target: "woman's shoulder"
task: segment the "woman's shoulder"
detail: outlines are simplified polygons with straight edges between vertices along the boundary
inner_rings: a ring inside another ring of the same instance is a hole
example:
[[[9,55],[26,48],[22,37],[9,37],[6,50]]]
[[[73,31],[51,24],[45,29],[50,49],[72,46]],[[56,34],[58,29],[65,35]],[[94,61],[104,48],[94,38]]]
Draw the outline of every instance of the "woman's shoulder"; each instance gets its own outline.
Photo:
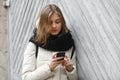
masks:
[[[35,48],[36,46],[37,45],[32,42],[28,42],[27,47],[28,48],[36,49]]]
[[[38,46],[38,50],[39,49],[42,51],[50,51],[48,50],[36,45],[35,43],[31,42],[29,42],[27,46],[28,47],[32,49],[36,50]]]

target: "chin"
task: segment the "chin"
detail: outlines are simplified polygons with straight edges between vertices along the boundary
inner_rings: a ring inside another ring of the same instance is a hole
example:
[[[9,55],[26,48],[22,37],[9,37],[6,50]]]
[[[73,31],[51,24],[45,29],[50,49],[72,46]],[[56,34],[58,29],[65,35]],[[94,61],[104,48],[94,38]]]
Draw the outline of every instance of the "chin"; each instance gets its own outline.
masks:
[[[54,36],[59,34],[57,33],[53,33],[50,35],[54,35]]]

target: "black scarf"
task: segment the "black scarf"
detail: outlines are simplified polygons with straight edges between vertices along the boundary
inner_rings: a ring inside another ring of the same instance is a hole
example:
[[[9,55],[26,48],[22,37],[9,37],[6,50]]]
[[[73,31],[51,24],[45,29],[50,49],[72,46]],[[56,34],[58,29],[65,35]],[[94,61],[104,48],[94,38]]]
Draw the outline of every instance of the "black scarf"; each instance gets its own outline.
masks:
[[[74,44],[74,42],[70,33],[70,32],[67,33],[61,36],[50,36],[48,37],[48,41],[46,45],[47,46],[43,46],[43,44],[39,43],[39,44],[35,42],[34,36],[33,35],[29,41],[32,42],[40,47],[41,47],[48,50],[53,51],[65,51],[71,48]]]

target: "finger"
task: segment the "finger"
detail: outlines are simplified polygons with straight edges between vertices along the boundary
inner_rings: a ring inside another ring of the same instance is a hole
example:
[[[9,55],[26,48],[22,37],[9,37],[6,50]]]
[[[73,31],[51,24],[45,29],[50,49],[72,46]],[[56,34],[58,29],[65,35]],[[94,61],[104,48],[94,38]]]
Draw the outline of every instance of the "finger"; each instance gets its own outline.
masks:
[[[65,57],[66,58],[68,58],[66,54]]]
[[[70,59],[69,58],[65,58],[65,61],[70,61]]]
[[[57,61],[61,61],[62,60],[63,62],[64,58],[65,57],[63,57],[57,58]]]
[[[57,57],[53,59],[53,62],[62,61],[65,59],[62,57]]]
[[[52,62],[53,66],[58,66],[56,65],[62,64],[62,61],[55,61],[57,62]]]
[[[59,60],[61,61],[57,61],[56,63],[61,64],[65,61],[63,60]]]
[[[72,65],[72,62],[69,60],[68,59],[65,63],[65,65]]]
[[[67,68],[74,66],[73,65],[69,63],[64,66]]]
[[[52,55],[52,58],[56,58],[56,53],[55,51]]]

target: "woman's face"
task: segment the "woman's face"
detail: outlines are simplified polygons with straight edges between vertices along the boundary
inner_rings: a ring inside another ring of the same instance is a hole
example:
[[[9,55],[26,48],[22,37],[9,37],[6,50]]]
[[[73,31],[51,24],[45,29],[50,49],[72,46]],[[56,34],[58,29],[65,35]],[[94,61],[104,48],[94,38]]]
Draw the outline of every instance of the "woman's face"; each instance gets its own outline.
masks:
[[[54,35],[58,35],[61,30],[62,26],[62,22],[59,16],[57,15],[59,14],[53,13],[50,17],[50,21],[49,30],[49,34]]]

